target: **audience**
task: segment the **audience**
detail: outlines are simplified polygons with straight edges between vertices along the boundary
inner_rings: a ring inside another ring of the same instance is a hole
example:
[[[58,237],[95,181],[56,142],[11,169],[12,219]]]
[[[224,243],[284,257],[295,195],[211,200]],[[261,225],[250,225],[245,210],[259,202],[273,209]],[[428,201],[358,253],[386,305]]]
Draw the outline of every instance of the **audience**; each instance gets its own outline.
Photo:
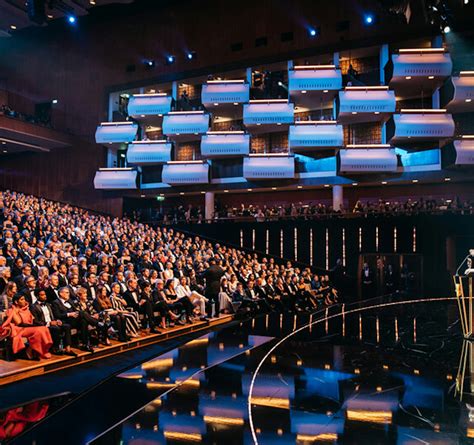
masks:
[[[323,217],[354,217],[410,215],[428,213],[436,213],[453,212],[465,214],[472,214],[474,209],[474,201],[462,201],[458,198],[437,200],[433,199],[426,199],[422,197],[418,199],[408,199],[404,202],[379,200],[375,202],[358,200],[352,209],[343,208],[335,212],[332,206],[321,203],[292,203],[287,205],[263,206],[242,204],[238,207],[216,205],[213,220],[242,219],[263,222],[271,220],[288,219],[305,219]],[[167,208],[162,211],[151,209],[136,210],[131,213],[132,220],[151,222],[155,221],[170,224],[181,222],[204,222],[203,208],[190,205],[186,207],[182,206]]]
[[[338,301],[337,291],[327,282],[319,288],[312,285],[320,279],[308,269],[302,270],[288,262],[286,266],[277,264],[273,258],[264,258],[197,238],[190,238],[169,228],[152,227],[129,219],[97,215],[82,209],[15,192],[0,192],[0,224],[2,228],[0,243],[0,283],[3,289],[0,298],[0,310],[5,320],[1,330],[11,332],[14,354],[24,349],[24,337],[28,340],[27,357],[50,357],[49,348],[55,354],[75,355],[71,345],[92,352],[100,344],[109,345],[111,339],[124,342],[151,333],[156,333],[178,324],[183,325],[223,313],[256,313],[272,311],[313,311],[317,308]]]

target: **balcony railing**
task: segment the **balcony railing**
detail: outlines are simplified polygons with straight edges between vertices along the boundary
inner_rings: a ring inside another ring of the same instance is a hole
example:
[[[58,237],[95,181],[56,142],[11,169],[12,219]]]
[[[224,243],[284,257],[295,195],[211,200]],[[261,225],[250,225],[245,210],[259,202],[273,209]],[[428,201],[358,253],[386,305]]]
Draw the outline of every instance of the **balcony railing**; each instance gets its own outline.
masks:
[[[316,148],[334,148],[343,146],[344,135],[343,132],[343,126],[336,123],[336,121],[299,121],[289,127],[289,147],[294,151],[300,152],[304,151],[313,150]]]
[[[157,116],[165,114],[171,111],[172,98],[164,93],[160,93],[156,94],[138,94],[130,96],[128,104],[128,114],[136,118],[158,115]]]
[[[373,173],[393,173],[397,171],[397,157],[394,149],[390,145],[382,144],[375,144],[373,145],[347,145],[344,149],[339,151],[338,155],[339,171],[342,173],[360,174]]]
[[[165,163],[172,160],[172,144],[163,139],[158,141],[135,141],[128,145],[127,154],[127,163],[135,165],[157,165]]]
[[[96,173],[94,179],[94,189],[110,190],[114,190],[137,189],[138,171],[131,168],[101,168]]]
[[[252,154],[245,158],[243,164],[243,174],[244,178],[254,180],[277,179],[293,179],[295,176],[295,160],[293,156],[283,153],[281,154]]]
[[[242,131],[210,131],[201,137],[201,155],[206,158],[211,158],[234,157],[249,155],[250,145],[250,136]]]
[[[99,125],[96,130],[95,137],[97,143],[106,143],[110,144],[123,143],[128,143],[132,142],[136,138],[138,130],[138,125],[130,121],[124,122],[104,122]]]
[[[163,164],[162,177],[162,182],[171,185],[181,185],[204,184],[209,184],[209,164],[205,161],[171,161],[164,165]]]

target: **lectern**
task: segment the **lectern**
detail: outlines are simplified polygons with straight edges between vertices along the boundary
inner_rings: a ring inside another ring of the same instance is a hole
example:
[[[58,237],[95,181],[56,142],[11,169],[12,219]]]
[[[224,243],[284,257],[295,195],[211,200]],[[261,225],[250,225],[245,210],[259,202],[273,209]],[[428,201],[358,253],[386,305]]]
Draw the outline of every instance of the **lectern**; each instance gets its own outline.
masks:
[[[462,330],[465,339],[470,340],[474,340],[473,329],[473,277],[471,273],[467,276],[461,276],[457,275],[453,276],[455,288],[455,292],[457,301]]]

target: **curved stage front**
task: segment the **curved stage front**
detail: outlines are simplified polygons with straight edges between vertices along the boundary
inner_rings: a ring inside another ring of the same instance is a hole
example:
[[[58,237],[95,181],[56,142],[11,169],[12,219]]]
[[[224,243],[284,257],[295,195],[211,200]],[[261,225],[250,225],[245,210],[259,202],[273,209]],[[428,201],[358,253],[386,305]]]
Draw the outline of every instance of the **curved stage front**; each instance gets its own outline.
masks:
[[[455,299],[371,300],[363,304],[335,306],[313,314],[271,314],[247,321],[237,322],[194,339],[153,359],[118,375],[108,382],[116,396],[104,398],[104,392],[88,393],[90,410],[70,425],[64,425],[58,416],[53,416],[17,439],[16,443],[46,443],[47,432],[58,431],[66,443],[117,444],[141,445],[198,443],[215,444],[435,444],[471,443],[474,433],[474,402],[471,395],[474,383],[469,366],[473,358],[471,345],[462,339]]]

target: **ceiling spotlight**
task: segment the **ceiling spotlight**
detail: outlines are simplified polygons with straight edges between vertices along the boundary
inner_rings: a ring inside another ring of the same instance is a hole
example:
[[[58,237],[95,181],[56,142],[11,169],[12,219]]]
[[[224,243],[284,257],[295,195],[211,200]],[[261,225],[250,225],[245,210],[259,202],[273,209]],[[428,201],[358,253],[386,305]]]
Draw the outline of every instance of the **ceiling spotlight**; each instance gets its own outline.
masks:
[[[473,100],[470,98],[469,98],[465,99],[466,104],[467,103],[469,103]]]
[[[182,196],[184,195],[184,192],[182,192],[178,193]]]
[[[449,25],[445,25],[447,26],[444,26],[443,31],[443,33],[447,34],[451,32],[451,29]]]
[[[318,33],[317,29],[315,28],[309,28],[308,31],[309,36],[312,37],[316,37]]]
[[[283,83],[281,81],[278,81],[278,86],[281,86],[279,87],[283,86]]]
[[[382,185],[386,185],[388,183],[386,181],[382,181],[381,183]]]
[[[57,104],[58,102],[58,100],[56,99],[54,99],[50,102],[53,104]]]
[[[414,179],[413,178],[412,183],[418,183],[418,179]]]
[[[150,60],[146,60],[142,63],[144,63],[146,69],[150,69],[154,68],[156,64],[154,60],[148,59]]]
[[[306,94],[307,92],[307,90],[302,90],[301,92],[302,94]]]
[[[430,80],[433,80],[434,78],[434,76],[432,75],[430,76],[428,76],[429,81]]]
[[[351,184],[354,186],[357,186],[358,184],[359,183],[355,182]]]
[[[166,58],[166,63],[169,65],[173,64],[175,61],[175,56],[173,55],[168,55]]]
[[[413,78],[410,76],[406,76],[405,78],[406,80],[410,80]]]
[[[67,18],[68,23],[73,24],[75,24],[77,20],[75,16],[73,15],[69,15]]]
[[[246,190],[249,192],[252,192],[253,189],[250,188]]]
[[[16,30],[17,29],[16,25],[10,25],[10,29],[12,30]]]
[[[228,193],[230,191],[226,189],[225,191],[224,189],[224,193]]]
[[[365,24],[370,25],[372,25],[374,22],[374,16],[371,14],[367,14],[366,16],[365,14],[364,20]]]
[[[186,58],[189,60],[193,60],[197,58],[196,57],[197,55],[195,51],[191,51],[186,54]]]
[[[277,190],[277,188],[276,187],[272,187],[272,190]]]
[[[445,180],[444,181],[448,182],[451,181],[451,178],[447,177],[443,179]]]

